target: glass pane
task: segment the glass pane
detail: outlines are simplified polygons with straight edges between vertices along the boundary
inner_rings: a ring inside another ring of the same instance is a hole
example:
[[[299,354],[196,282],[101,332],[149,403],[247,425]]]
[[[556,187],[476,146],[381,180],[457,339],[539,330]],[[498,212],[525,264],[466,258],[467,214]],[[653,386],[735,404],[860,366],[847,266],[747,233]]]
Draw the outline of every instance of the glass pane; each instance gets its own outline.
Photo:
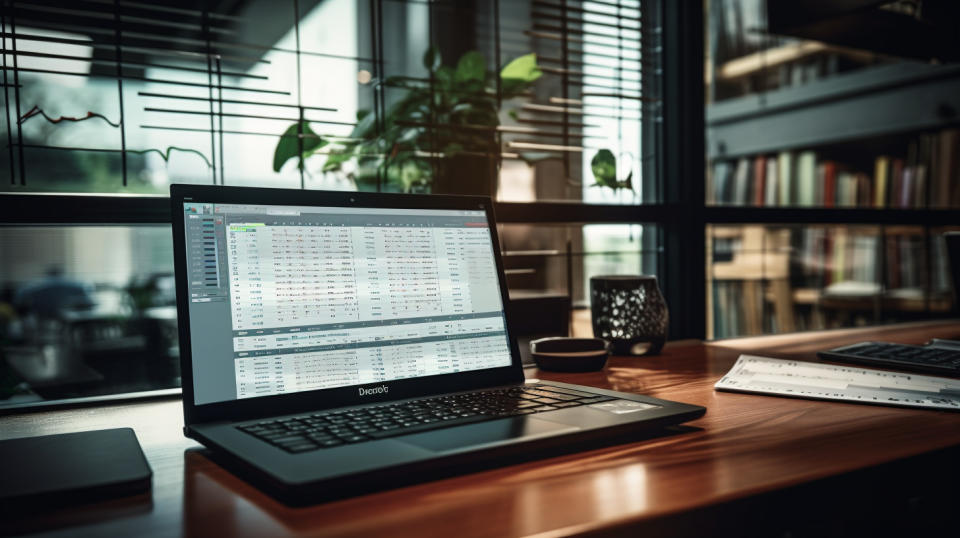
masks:
[[[6,39],[3,131],[8,151],[0,152],[0,191],[165,193],[170,183],[208,183],[246,186],[492,195],[506,201],[565,200],[626,204],[658,199],[653,164],[659,107],[656,97],[660,51],[657,12],[635,0],[583,2],[574,6],[530,1],[424,2],[330,0],[313,2],[255,0],[213,8],[184,8],[181,3],[123,4],[117,14],[109,4],[88,3],[68,11],[53,6],[18,3],[10,6],[18,25]]]
[[[583,2],[568,9],[564,3],[522,2],[500,2],[501,46],[504,63],[514,56],[535,52],[542,76],[531,89],[532,95],[508,100],[501,111],[502,162],[498,197],[503,201],[580,200],[591,203],[631,204],[657,200],[658,195],[653,168],[656,138],[656,119],[660,112],[656,95],[659,72],[659,34],[654,6],[631,0],[616,2]]]
[[[960,207],[960,192],[953,187],[960,176],[960,165],[954,157],[960,149],[960,132],[952,118],[932,112],[931,103],[950,103],[960,90],[960,85],[950,67],[933,60],[947,49],[911,46],[916,40],[876,40],[878,23],[906,34],[936,35],[944,23],[915,3],[903,2],[858,6],[837,2],[815,6],[794,2],[766,2],[762,0],[708,0],[706,26],[707,53],[705,75],[707,143],[706,203],[718,205],[757,206],[913,208]]]
[[[707,232],[708,252],[708,337],[718,338],[846,327],[948,316],[952,307],[949,279],[942,245],[933,252],[934,272],[927,271],[928,240],[941,245],[943,229],[934,230],[928,237],[922,227],[839,226],[726,225],[709,227]]]
[[[7,70],[4,133],[11,150],[2,154],[3,190],[164,193],[171,182],[296,187],[344,188],[345,178],[327,177],[322,170],[330,145],[348,136],[357,122],[358,101],[371,93],[370,76],[373,58],[361,56],[360,29],[370,27],[369,20],[360,21],[357,3],[350,0],[329,0],[294,11],[298,3],[255,1],[219,10],[186,9],[180,4],[124,4],[115,15],[112,5],[86,4],[68,13],[52,6],[21,4],[11,7],[17,19],[16,33],[5,40]],[[113,17],[119,18],[119,33],[113,29]],[[307,157],[301,168],[299,154]]]
[[[169,226],[48,227],[0,228],[0,315],[0,406],[27,404],[39,401],[174,388],[180,386],[175,297],[172,262],[172,245]]]
[[[589,283],[591,276],[616,275],[656,274],[660,251],[656,246],[658,230],[656,226],[647,224],[623,225],[501,225],[500,234],[508,285],[512,299],[551,296],[569,297],[573,310],[572,332],[578,336],[591,336],[590,320]]]

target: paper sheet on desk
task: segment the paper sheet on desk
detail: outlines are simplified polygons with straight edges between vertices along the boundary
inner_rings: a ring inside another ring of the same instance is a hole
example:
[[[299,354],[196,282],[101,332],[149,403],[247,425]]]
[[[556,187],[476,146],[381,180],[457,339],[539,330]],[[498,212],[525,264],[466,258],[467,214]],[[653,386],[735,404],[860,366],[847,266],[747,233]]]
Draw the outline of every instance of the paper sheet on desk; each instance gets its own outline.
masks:
[[[746,355],[741,355],[730,371],[715,384],[715,390],[733,391],[791,397],[847,401],[862,403],[960,411],[960,380],[947,378],[868,369]]]

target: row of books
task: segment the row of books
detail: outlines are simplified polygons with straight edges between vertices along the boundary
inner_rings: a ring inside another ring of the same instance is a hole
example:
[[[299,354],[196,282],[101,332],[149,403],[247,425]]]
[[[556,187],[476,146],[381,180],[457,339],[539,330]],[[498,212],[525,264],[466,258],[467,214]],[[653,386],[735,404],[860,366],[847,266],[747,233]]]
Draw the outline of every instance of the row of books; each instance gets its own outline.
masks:
[[[926,287],[927,278],[926,261],[926,237],[921,233],[892,233],[883,237],[873,232],[862,233],[846,228],[832,228],[814,227],[801,230],[799,244],[796,249],[800,276],[793,281],[802,286],[822,288],[842,293],[841,289],[831,288],[835,283],[856,282],[862,284],[859,291],[877,293],[882,289],[888,290],[905,289],[921,289]],[[945,258],[939,241],[935,241],[933,259]],[[935,278],[934,289],[945,284],[944,278]]]
[[[779,296],[766,284],[759,288],[767,291],[747,293],[746,286],[756,286],[761,282],[748,280],[712,280],[711,286],[713,316],[712,331],[714,339],[772,332],[823,329],[830,318],[816,313],[826,298],[853,299],[879,297],[910,300],[916,309],[923,310],[926,298],[939,299],[949,297],[951,288],[944,243],[937,233],[931,236],[929,254],[927,238],[920,230],[895,230],[881,236],[876,229],[818,226],[792,230],[789,238],[790,270],[782,274],[789,280],[790,292]],[[729,238],[715,238],[714,263],[738,263],[738,245]],[[777,309],[785,306],[792,310],[791,327],[778,327]],[[881,314],[885,319],[897,319],[898,315],[888,304]],[[773,302],[785,300],[790,304],[777,305]]]
[[[908,144],[905,157],[885,155],[876,156],[871,171],[864,170],[829,159],[821,159],[815,151],[783,152],[776,154],[745,157],[735,160],[718,160],[708,169],[707,186],[707,202],[711,204],[764,206],[912,208],[960,207],[960,129],[946,129],[939,132],[921,135]]]
[[[726,338],[759,334],[757,328],[751,328],[746,320],[749,314],[746,309],[754,309],[761,317],[766,318],[760,328],[760,332],[780,332],[769,326],[770,320],[765,314],[767,310],[759,300],[754,304],[745,304],[744,297],[761,297],[757,294],[749,295],[744,292],[744,286],[751,284],[740,281],[714,281],[711,287],[713,312],[712,321],[712,332],[709,336],[713,338]]]
[[[710,291],[712,295],[712,324],[709,337],[714,339],[822,329],[826,328],[820,320],[812,316],[809,306],[798,308],[790,318],[788,326],[783,326],[781,318],[777,313],[776,306],[766,301],[763,293],[747,293],[747,287],[755,285],[754,282],[725,280],[712,282]],[[747,303],[752,299],[754,303]]]

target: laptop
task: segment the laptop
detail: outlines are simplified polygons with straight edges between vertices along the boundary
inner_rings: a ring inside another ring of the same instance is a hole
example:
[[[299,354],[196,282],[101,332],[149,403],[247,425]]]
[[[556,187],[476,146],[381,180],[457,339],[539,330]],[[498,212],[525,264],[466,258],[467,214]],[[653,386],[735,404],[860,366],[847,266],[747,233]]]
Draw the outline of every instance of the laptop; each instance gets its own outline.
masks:
[[[703,416],[704,407],[552,381],[526,382],[505,306],[508,299],[491,201],[487,197],[338,192],[173,185],[171,195],[185,429],[185,435],[202,443],[226,466],[285,503],[299,505],[387,488],[542,454],[547,450],[680,423]]]

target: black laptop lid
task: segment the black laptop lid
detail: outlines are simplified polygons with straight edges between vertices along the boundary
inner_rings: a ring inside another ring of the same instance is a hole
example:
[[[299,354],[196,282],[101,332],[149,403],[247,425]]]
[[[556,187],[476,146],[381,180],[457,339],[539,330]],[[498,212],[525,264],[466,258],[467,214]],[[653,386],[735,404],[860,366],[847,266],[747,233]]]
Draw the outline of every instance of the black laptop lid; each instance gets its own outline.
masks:
[[[430,196],[173,185],[171,189],[184,405],[187,424],[280,414],[485,387],[521,381],[523,376],[518,353],[508,334],[505,308],[507,297],[490,199],[482,197]]]

